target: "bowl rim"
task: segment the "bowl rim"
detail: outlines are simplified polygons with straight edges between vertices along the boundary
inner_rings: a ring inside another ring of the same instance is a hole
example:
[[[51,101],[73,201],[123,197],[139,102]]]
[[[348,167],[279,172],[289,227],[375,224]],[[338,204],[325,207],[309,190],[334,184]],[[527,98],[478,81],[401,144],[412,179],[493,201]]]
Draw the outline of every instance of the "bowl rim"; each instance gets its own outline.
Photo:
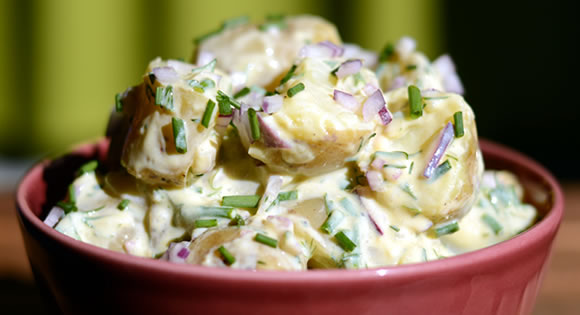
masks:
[[[544,179],[552,194],[553,206],[549,213],[531,228],[509,240],[478,250],[438,260],[416,263],[367,269],[349,270],[339,269],[299,271],[258,271],[179,264],[116,252],[79,241],[65,235],[44,224],[42,220],[33,213],[26,198],[26,189],[42,178],[42,172],[50,160],[44,160],[34,165],[21,179],[16,192],[16,207],[21,224],[22,233],[26,233],[21,221],[26,221],[43,236],[78,253],[105,264],[122,265],[147,272],[152,272],[173,277],[182,277],[183,279],[210,280],[215,284],[235,281],[263,285],[282,282],[291,286],[305,283],[330,285],[334,283],[344,285],[383,279],[387,277],[392,280],[403,279],[411,276],[421,278],[429,275],[464,272],[472,268],[474,264],[487,264],[497,261],[496,257],[508,258],[546,238],[552,233],[556,232],[562,219],[564,208],[564,201],[562,189],[552,174],[537,162],[518,152],[503,145],[480,138],[480,144],[488,154],[523,167],[527,171],[535,174]],[[81,145],[71,152],[79,152],[102,145],[106,138],[100,141]]]

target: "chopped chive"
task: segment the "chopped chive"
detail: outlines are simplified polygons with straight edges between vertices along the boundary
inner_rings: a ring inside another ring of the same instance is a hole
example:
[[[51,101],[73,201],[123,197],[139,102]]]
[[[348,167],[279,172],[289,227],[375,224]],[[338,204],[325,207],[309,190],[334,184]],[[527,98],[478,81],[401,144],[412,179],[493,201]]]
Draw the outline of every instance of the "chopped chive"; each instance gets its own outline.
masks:
[[[78,209],[74,203],[69,202],[59,201],[56,205],[62,209],[64,210],[65,214],[67,214],[71,212],[76,212]]]
[[[435,227],[434,232],[437,237],[438,237],[457,232],[459,229],[459,225],[457,221],[452,221],[452,222],[442,225]]]
[[[354,216],[358,216],[358,213],[355,207],[349,199],[345,197],[346,198],[341,199],[339,202],[344,209],[350,214]]]
[[[452,168],[450,163],[449,160],[445,160],[443,163],[438,166],[435,170],[432,178],[430,179],[433,181],[435,180],[446,173]]]
[[[394,225],[390,225],[390,228],[395,231],[398,232],[400,231],[400,228]]]
[[[201,123],[204,127],[209,128],[209,124],[211,119],[213,115],[214,109],[216,104],[210,98],[207,103],[206,108],[203,115]]]
[[[383,168],[391,168],[404,169],[408,166],[402,165],[390,164],[387,164],[383,165]]]
[[[325,221],[320,228],[323,231],[329,234],[333,234],[335,229],[340,225],[344,218],[344,214],[341,211],[335,210],[331,212],[330,213]]]
[[[483,214],[481,218],[493,231],[496,235],[500,233],[503,228],[503,226],[493,217],[487,214]]]
[[[450,154],[446,154],[444,155],[456,161],[458,161],[458,158]]]
[[[248,117],[251,131],[251,135],[253,140],[259,140],[261,135],[260,134],[260,129],[258,120],[256,112],[253,108],[249,108],[248,111]]]
[[[172,117],[173,136],[176,149],[177,152],[182,154],[187,152],[187,139],[185,126],[183,120],[175,117]]]
[[[245,96],[251,92],[249,91],[251,91],[249,87],[245,87],[239,91],[236,93],[235,93],[233,97],[236,99]]]
[[[222,257],[225,264],[229,266],[233,264],[236,260],[234,256],[233,256],[223,245],[219,247],[218,250]]]
[[[82,165],[77,172],[77,176],[84,175],[82,174],[94,172],[97,169],[98,165],[98,161],[96,160],[92,160]]]
[[[203,93],[205,92],[205,88],[203,87],[199,81],[195,80],[188,80],[187,82],[189,86],[193,88],[193,90],[199,93]]]
[[[295,190],[291,190],[293,191],[280,192],[277,197],[277,200],[280,201],[297,200],[298,198],[298,192]]]
[[[211,79],[205,79],[200,82],[201,86],[205,88],[206,89],[214,88],[216,86],[215,81],[214,81]]]
[[[220,90],[218,90],[216,98],[216,101],[217,99],[219,103],[221,99],[222,102],[228,102],[229,104],[237,109],[241,109],[241,105],[235,100],[230,97],[222,91]]]
[[[395,49],[394,45],[391,43],[387,43],[381,52],[379,59],[380,62],[384,62],[387,61],[394,55]]]
[[[299,93],[305,89],[305,87],[303,83],[299,83],[297,84],[289,89],[288,88],[287,95],[290,97],[292,97]]]
[[[352,252],[356,247],[357,245],[346,235],[344,231],[340,231],[334,236],[337,240],[340,247],[344,250],[348,252]]]
[[[412,199],[417,200],[417,198],[415,194],[413,192],[409,184],[407,183],[404,184],[399,187],[412,198]]]
[[[455,113],[454,114],[454,125],[455,137],[458,138],[462,137],[464,134],[464,129],[463,122],[462,113],[463,112],[459,111]]]
[[[284,77],[281,79],[280,84],[281,85],[285,84],[285,83],[291,79],[294,74],[295,70],[297,69],[297,65],[292,65],[291,67]]]
[[[279,95],[280,93],[276,91],[266,91],[264,96],[268,96]]]
[[[232,226],[241,226],[245,225],[245,223],[244,219],[240,215],[237,215],[230,221],[229,225]]]
[[[408,174],[411,174],[412,170],[413,170],[414,162],[413,160],[410,166]]]
[[[173,99],[173,89],[171,85],[170,85],[166,87],[157,87],[155,97],[155,104],[160,106],[168,110],[172,111],[174,110]]]
[[[415,119],[421,116],[422,116],[423,108],[421,101],[421,93],[418,87],[414,86],[415,85],[410,85],[408,88],[408,98],[410,106],[410,113],[411,117]]]
[[[404,208],[408,211],[414,216],[416,216],[422,213],[421,209],[413,208],[414,207],[403,206],[403,208]]]
[[[223,95],[218,94],[216,97],[217,103],[218,101],[218,106],[219,114],[222,115],[228,115],[232,114],[231,104],[230,104],[228,96],[224,97]]]
[[[276,249],[278,240],[269,237],[260,233],[257,233],[254,239],[256,241],[265,245],[266,245]]]
[[[73,184],[70,184],[68,187],[69,202],[76,204],[76,193],[75,188]]]
[[[214,227],[218,225],[217,219],[202,219],[194,221],[194,227],[197,228],[205,228]]]
[[[122,112],[123,110],[123,102],[121,93],[117,93],[115,96],[115,108],[116,112]]]
[[[130,202],[128,199],[124,199],[117,205],[117,209],[118,209],[122,211],[126,209]]]
[[[407,65],[405,69],[408,71],[414,70],[417,69],[417,65],[411,64],[412,65]]]
[[[191,72],[195,74],[195,73],[206,72],[213,72],[217,63],[217,59],[214,58],[213,60],[207,63],[207,64],[197,68],[192,69],[192,71]]]
[[[446,99],[450,96],[436,96],[432,97],[423,97],[423,100],[437,100]]]
[[[377,156],[390,159],[399,159],[403,158],[408,159],[410,155],[406,152],[402,151],[389,151],[391,152],[383,151],[375,151],[372,157],[373,160]]]
[[[243,208],[256,208],[260,200],[260,195],[234,195],[230,196],[222,196],[222,206],[236,207]]]

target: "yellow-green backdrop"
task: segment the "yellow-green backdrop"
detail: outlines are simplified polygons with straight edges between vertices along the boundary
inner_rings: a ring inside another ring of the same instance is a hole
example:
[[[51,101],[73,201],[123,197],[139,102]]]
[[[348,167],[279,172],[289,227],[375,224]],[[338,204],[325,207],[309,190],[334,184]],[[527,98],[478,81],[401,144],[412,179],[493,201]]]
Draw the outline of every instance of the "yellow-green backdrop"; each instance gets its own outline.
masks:
[[[149,60],[157,56],[168,58],[188,58],[191,54],[193,38],[215,28],[224,19],[245,14],[257,21],[269,13],[299,14],[304,13],[320,15],[336,23],[345,41],[354,42],[371,49],[378,50],[388,41],[394,41],[404,34],[417,38],[420,48],[432,58],[441,53],[445,47],[442,25],[442,13],[440,1],[430,0],[366,0],[362,1],[302,0],[281,1],[263,0],[236,1],[138,0],[40,0],[33,1],[12,0],[0,0],[0,155],[18,156],[57,153],[75,143],[102,135],[115,94],[136,83]]]

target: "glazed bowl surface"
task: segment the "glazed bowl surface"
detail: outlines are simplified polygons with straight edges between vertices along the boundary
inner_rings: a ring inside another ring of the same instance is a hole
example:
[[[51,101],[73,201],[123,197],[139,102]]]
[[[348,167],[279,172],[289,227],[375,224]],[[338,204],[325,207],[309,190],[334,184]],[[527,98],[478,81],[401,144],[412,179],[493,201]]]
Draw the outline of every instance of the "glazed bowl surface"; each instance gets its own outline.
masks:
[[[318,270],[303,272],[246,271],[177,264],[118,253],[86,244],[63,235],[44,224],[43,220],[51,206],[64,197],[67,185],[72,181],[75,170],[87,160],[96,158],[104,160],[108,147],[108,140],[102,140],[92,144],[85,144],[62,158],[37,164],[23,178],[17,190],[17,211],[27,253],[37,284],[48,296],[54,313],[75,314],[328,314],[336,315],[343,314],[498,314],[503,315],[530,314],[549,261],[552,245],[563,215],[564,204],[562,190],[552,175],[538,163],[504,146],[485,140],[479,141],[487,169],[508,169],[517,175],[525,189],[525,202],[535,204],[542,217],[532,228],[505,242],[477,251],[426,263],[361,270]]]

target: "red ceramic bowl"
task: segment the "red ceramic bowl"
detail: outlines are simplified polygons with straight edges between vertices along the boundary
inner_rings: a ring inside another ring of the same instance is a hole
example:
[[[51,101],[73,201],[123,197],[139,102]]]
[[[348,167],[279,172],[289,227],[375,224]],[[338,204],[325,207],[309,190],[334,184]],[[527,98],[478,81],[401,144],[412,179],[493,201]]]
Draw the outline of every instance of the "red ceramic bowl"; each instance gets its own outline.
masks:
[[[48,208],[63,196],[76,168],[88,158],[104,158],[109,143],[102,141],[95,145],[84,145],[63,160],[40,163],[29,171],[20,184],[17,193],[17,208],[26,248],[38,286],[50,294],[56,308],[66,314],[335,314],[503,314],[530,314],[544,273],[547,268],[553,241],[563,214],[564,205],[562,192],[553,176],[540,165],[515,151],[488,141],[480,141],[487,168],[510,170],[517,174],[526,189],[526,201],[534,204],[540,211],[542,218],[535,226],[510,240],[488,248],[450,258],[424,263],[364,270],[326,270],[302,272],[256,272],[173,264],[168,262],[131,256],[103,249],[77,241],[51,229],[42,222]]]

